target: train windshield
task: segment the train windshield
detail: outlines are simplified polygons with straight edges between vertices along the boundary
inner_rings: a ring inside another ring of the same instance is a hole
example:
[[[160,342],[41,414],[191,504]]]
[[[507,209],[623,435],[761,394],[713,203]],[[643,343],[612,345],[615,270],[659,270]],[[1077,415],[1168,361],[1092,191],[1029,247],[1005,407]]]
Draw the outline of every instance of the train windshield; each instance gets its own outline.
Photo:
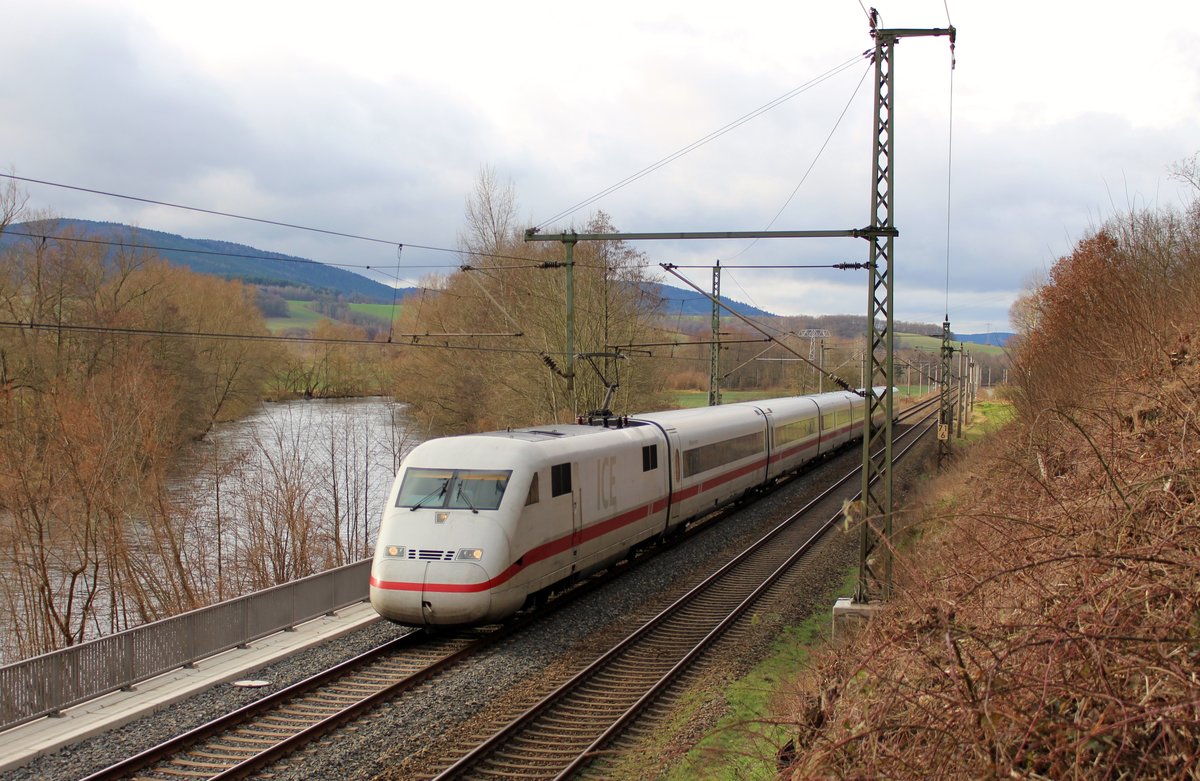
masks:
[[[512,471],[483,470],[453,470],[418,468],[408,468],[396,501],[396,507],[423,508],[493,510],[498,509]]]

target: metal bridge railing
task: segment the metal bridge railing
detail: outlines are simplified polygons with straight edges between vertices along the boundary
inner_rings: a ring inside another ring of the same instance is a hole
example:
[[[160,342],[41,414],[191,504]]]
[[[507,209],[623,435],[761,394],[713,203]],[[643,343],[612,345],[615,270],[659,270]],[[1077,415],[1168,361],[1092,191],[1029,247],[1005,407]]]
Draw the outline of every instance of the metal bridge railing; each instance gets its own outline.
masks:
[[[0,731],[78,704],[250,642],[367,599],[370,558],[355,563],[125,631],[0,667]]]

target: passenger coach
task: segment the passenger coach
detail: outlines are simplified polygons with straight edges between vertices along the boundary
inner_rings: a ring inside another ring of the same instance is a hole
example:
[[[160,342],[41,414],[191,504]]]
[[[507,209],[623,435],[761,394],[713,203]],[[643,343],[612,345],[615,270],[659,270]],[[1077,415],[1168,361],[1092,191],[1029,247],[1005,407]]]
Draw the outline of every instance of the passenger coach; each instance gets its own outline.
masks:
[[[553,588],[620,560],[634,548],[681,528],[687,522],[737,499],[862,435],[864,399],[850,391],[604,419],[604,425],[557,425],[429,440],[413,449],[401,464],[383,516],[371,574],[371,605],[385,618],[410,625],[468,625],[499,621]]]

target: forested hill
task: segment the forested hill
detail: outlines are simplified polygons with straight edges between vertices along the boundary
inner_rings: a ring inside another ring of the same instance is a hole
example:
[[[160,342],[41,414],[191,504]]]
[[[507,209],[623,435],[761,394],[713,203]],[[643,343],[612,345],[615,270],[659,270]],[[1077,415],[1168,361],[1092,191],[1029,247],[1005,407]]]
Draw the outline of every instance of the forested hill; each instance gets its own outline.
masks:
[[[694,291],[657,283],[647,283],[662,298],[662,315],[667,316],[712,316],[712,303],[711,299]],[[748,317],[773,317],[777,315],[750,305],[721,296],[721,300],[724,305],[741,315]],[[728,316],[729,311],[723,308],[721,312],[722,317]]]
[[[189,238],[169,233],[113,223],[74,219],[54,220],[13,224],[0,239],[0,247],[29,236],[71,236],[92,241],[138,244],[152,249],[169,262],[187,267],[197,272],[228,278],[240,279],[253,284],[289,287],[310,288],[317,293],[338,294],[348,299],[376,303],[392,303],[393,288],[356,273],[322,263],[225,241]]]
[[[333,294],[349,300],[373,303],[392,303],[394,295],[392,288],[356,273],[307,259],[258,249],[250,246],[218,240],[198,239],[116,223],[64,218],[56,220],[13,224],[0,239],[0,247],[33,236],[72,236],[89,241],[137,244],[150,248],[169,262],[187,267],[197,272],[228,278],[240,279],[252,284],[310,289],[317,294]],[[663,300],[663,311],[672,315],[711,315],[711,301],[697,292],[654,283],[649,284]],[[774,315],[759,308],[722,297],[722,301],[739,314],[751,317],[769,317]],[[416,288],[400,288],[400,296],[413,292]]]

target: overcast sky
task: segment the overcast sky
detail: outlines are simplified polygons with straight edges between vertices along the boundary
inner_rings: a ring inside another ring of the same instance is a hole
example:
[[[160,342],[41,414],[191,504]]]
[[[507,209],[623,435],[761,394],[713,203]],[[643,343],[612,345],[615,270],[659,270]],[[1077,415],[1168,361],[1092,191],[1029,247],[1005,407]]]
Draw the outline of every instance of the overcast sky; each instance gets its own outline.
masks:
[[[328,2],[232,0],[6,0],[0,62],[6,75],[0,125],[0,167],[25,177],[418,245],[455,248],[468,193],[485,165],[515,188],[525,223],[538,224],[837,67],[846,69],[552,226],[565,230],[602,208],[621,231],[849,230],[870,222],[872,82],[861,54],[873,46],[859,0],[710,2]],[[939,323],[947,312],[957,333],[1007,329],[1008,308],[1032,274],[1045,270],[1106,217],[1131,208],[1182,206],[1194,194],[1169,176],[1169,166],[1200,150],[1200,3],[1191,0],[1114,3],[877,0],[884,27],[958,27],[952,124],[950,54],[946,38],[904,39],[895,50],[895,314],[899,319]],[[865,271],[735,268],[740,265],[789,265],[866,260],[869,246],[862,239],[639,243],[651,264],[724,265],[723,293],[779,314],[862,314],[867,304]],[[221,239],[330,262],[395,266],[395,248],[28,183],[31,206],[63,216],[118,221],[194,237]],[[403,253],[405,285],[457,260],[454,254],[407,247]],[[711,271],[687,272],[704,288]]]

